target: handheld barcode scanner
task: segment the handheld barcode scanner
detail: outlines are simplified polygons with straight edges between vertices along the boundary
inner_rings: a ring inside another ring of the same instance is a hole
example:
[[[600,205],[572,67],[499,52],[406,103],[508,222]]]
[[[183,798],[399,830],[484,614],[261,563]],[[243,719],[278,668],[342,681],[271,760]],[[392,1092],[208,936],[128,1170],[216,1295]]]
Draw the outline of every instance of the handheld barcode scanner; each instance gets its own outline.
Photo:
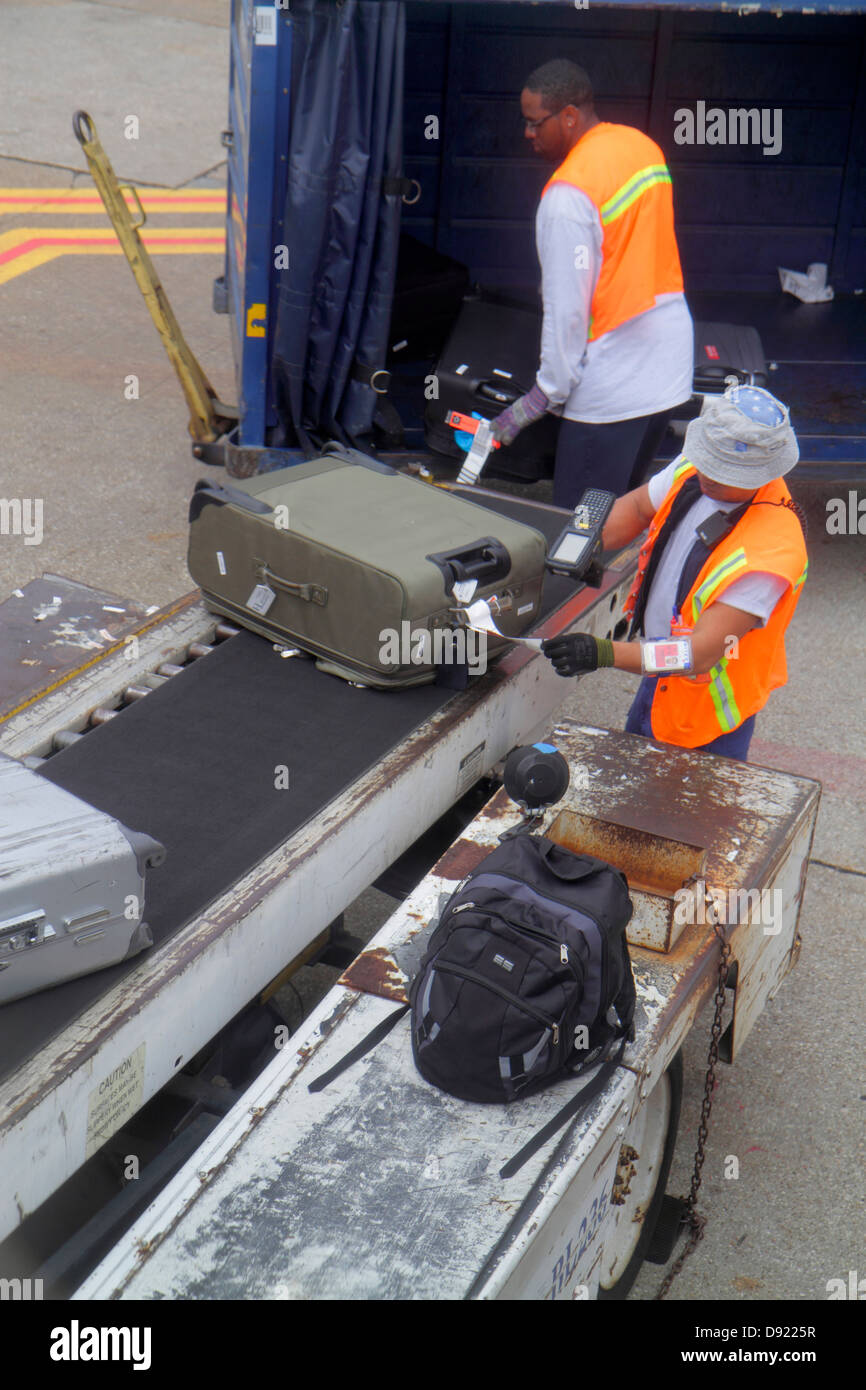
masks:
[[[600,587],[604,575],[598,559],[602,550],[602,533],[604,525],[616,500],[615,494],[599,489],[587,489],[574,509],[573,516],[552,547],[545,565],[551,572],[582,580],[592,587]]]

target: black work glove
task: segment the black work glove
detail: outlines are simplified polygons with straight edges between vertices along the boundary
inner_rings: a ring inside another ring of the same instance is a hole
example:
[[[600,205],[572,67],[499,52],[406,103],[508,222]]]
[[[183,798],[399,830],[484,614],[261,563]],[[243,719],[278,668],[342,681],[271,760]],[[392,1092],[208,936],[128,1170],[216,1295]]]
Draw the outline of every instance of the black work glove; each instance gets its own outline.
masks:
[[[550,659],[559,675],[565,677],[572,677],[584,672],[597,670],[600,666],[613,666],[613,652],[612,643],[606,639],[599,639],[589,634],[579,633],[558,636],[544,641],[541,647],[542,653]]]

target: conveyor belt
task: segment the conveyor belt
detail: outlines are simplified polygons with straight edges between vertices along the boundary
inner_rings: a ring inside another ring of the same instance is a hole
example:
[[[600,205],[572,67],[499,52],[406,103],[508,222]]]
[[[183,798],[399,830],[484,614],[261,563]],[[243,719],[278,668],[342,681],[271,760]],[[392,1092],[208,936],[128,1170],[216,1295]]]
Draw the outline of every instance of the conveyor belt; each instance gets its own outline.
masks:
[[[433,686],[382,692],[357,688],[317,671],[310,660],[281,658],[267,640],[243,631],[171,678],[169,682],[48,761],[40,771],[44,776],[136,830],[148,832],[167,848],[166,864],[150,873],[145,914],[156,944],[164,942],[452,698],[454,692]],[[138,962],[133,960],[0,1008],[0,1078],[13,1071],[50,1038],[59,1033]],[[533,525],[555,541],[563,525],[562,512],[514,498],[484,496],[485,506]],[[549,615],[576,591],[570,580],[546,576],[541,616]],[[289,770],[289,789],[275,790],[275,767],[283,763]]]

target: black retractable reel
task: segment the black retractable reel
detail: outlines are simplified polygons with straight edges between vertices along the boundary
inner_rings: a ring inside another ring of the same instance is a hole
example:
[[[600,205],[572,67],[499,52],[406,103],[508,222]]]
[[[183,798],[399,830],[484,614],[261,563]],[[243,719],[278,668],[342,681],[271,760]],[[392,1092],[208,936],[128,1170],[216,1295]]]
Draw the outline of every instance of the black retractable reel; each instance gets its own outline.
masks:
[[[504,770],[504,784],[507,794],[526,812],[523,821],[499,838],[504,839],[523,832],[539,820],[541,810],[559,800],[568,788],[570,777],[568,764],[564,756],[552,745],[540,742],[533,745],[516,747],[507,757]]]

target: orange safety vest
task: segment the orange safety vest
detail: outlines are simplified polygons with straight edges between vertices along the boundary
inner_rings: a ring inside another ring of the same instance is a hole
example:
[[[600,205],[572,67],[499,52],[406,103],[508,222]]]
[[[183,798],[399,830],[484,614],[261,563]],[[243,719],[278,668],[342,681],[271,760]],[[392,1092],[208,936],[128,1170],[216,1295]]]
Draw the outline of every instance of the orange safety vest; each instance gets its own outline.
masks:
[[[633,127],[601,122],[580,139],[544,187],[542,198],[554,184],[562,182],[575,186],[589,197],[598,211],[603,231],[602,266],[592,299],[589,338],[593,340],[655,306],[659,295],[683,291],[683,279],[675,236],[671,179],[662,150],[650,138]]]
[[[698,574],[677,618],[671,620],[671,635],[688,635],[711,603],[722,600],[728,585],[752,572],[769,572],[787,581],[788,587],[765,624],[751,629],[739,639],[735,654],[722,657],[706,676],[663,676],[657,680],[651,711],[652,732],[658,740],[690,748],[699,747],[732,730],[763,707],[770,693],[787,682],[784,634],[796,608],[809,566],[802,529],[794,511],[787,505],[762,506],[757,503],[790,503],[790,492],[782,479],[775,479],[758,490],[752,504],[727,537],[712,552]],[[650,554],[680,489],[697,470],[685,459],[676,470],[672,486],[655,515],[639,557],[637,575],[624,608],[630,617],[644,578]]]

